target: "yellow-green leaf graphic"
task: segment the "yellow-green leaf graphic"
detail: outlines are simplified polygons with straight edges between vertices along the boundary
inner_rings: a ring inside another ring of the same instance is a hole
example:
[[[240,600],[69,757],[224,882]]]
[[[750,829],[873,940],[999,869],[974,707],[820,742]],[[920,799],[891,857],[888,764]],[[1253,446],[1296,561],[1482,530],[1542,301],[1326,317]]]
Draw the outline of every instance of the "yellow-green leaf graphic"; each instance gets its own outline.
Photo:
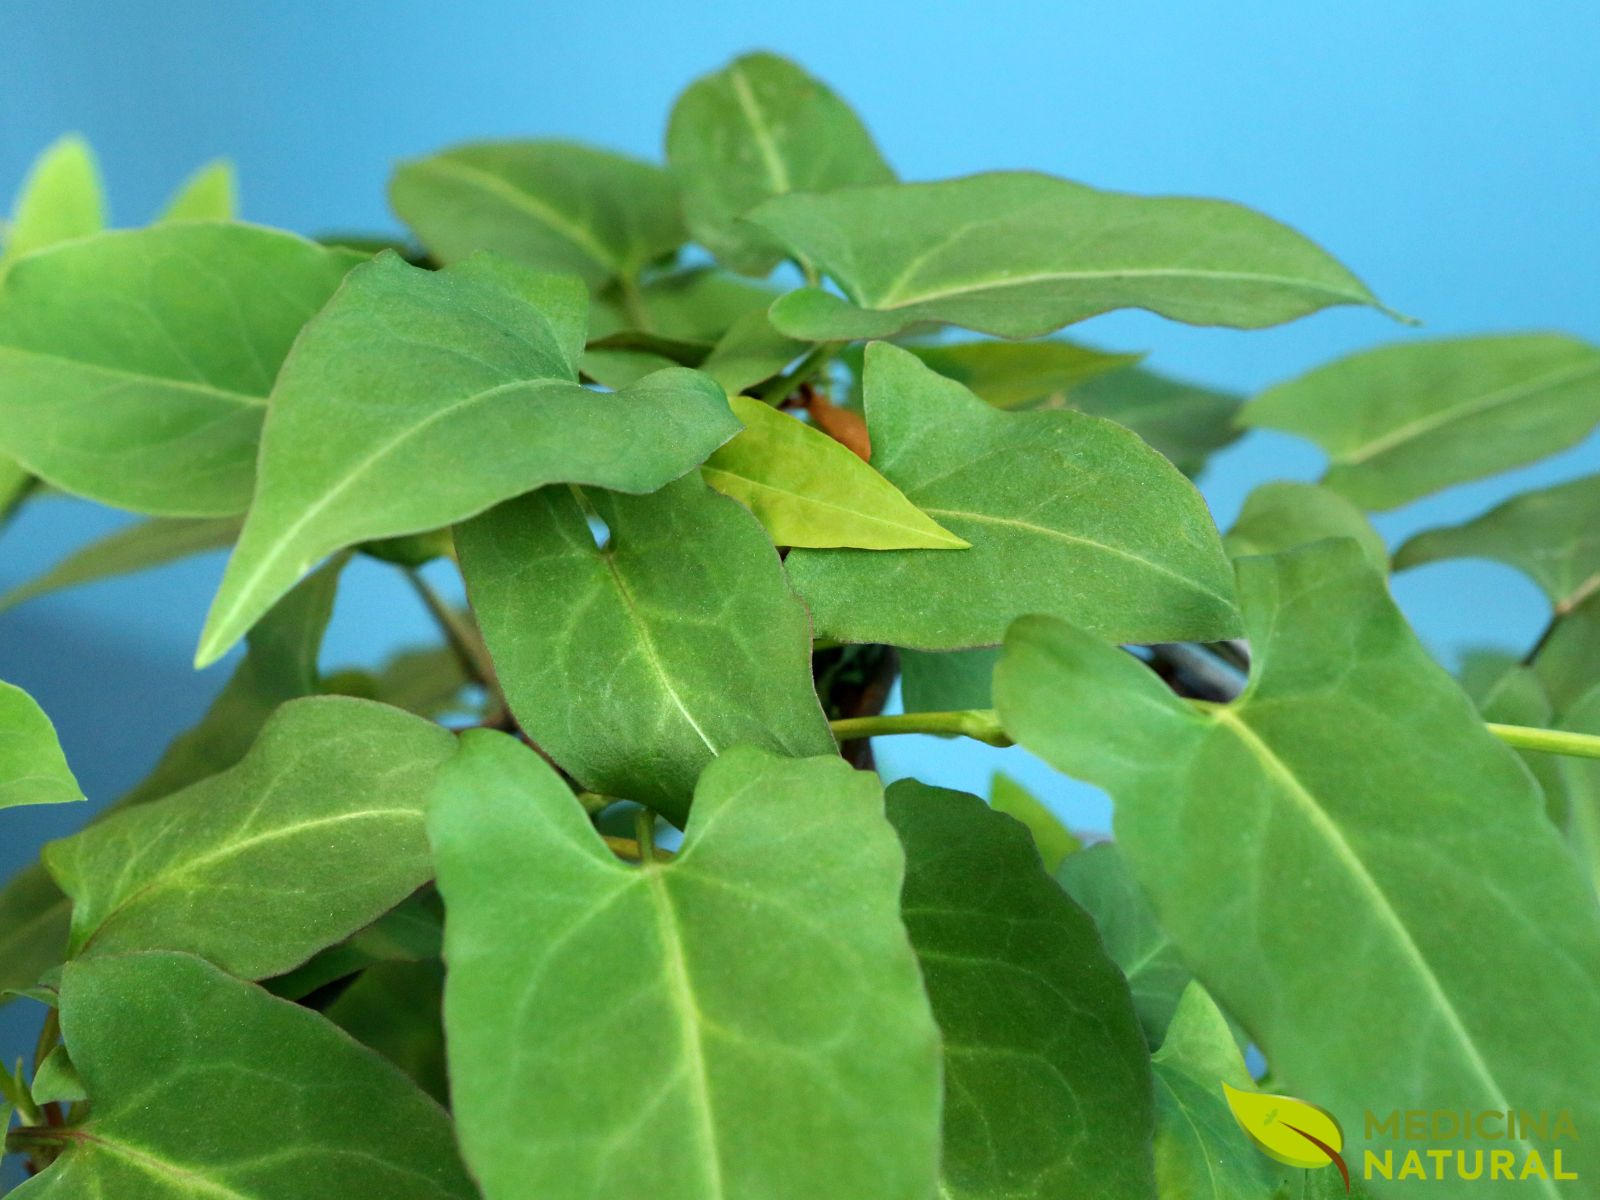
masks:
[[[1277,1161],[1293,1167],[1310,1169],[1335,1164],[1348,1183],[1348,1171],[1340,1155],[1343,1145],[1343,1131],[1332,1114],[1317,1106],[1287,1096],[1238,1090],[1223,1081],[1222,1086],[1231,1110],[1240,1126],[1261,1151]]]

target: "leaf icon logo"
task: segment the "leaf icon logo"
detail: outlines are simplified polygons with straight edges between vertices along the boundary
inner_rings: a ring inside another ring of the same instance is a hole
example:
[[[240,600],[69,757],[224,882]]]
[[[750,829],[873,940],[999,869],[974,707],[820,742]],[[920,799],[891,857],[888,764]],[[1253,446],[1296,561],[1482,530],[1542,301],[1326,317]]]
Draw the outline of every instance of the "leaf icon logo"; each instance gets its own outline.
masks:
[[[1242,1091],[1223,1082],[1222,1086],[1230,1108],[1238,1124],[1263,1153],[1285,1165],[1306,1169],[1335,1165],[1344,1179],[1347,1193],[1350,1187],[1348,1169],[1341,1156],[1343,1145],[1342,1129],[1332,1114],[1317,1106],[1288,1096]]]

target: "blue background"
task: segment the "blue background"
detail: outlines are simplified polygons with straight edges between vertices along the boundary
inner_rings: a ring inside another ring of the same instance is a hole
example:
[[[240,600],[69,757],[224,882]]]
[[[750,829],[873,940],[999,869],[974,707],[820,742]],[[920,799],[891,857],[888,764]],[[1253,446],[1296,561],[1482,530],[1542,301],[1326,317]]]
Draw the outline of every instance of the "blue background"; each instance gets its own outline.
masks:
[[[1264,3],[967,4],[816,0],[802,5],[610,3],[563,4],[191,0],[0,0],[0,192],[8,195],[36,151],[65,130],[83,131],[100,151],[118,223],[140,223],[200,161],[225,154],[239,165],[247,217],[307,232],[391,228],[382,189],[392,162],[468,136],[569,135],[655,157],[670,101],[685,82],[743,50],[765,46],[797,57],[854,102],[903,176],[921,180],[998,167],[1032,167],[1120,190],[1227,196],[1247,202],[1304,230],[1351,266],[1391,305],[1425,320],[1419,335],[1368,312],[1334,311],[1265,334],[1194,330],[1131,314],[1098,319],[1077,331],[1109,346],[1152,350],[1155,366],[1247,392],[1352,349],[1407,336],[1550,327],[1600,339],[1600,144],[1600,8],[1590,0],[1515,5],[1466,0],[1447,6],[1351,0],[1335,5]],[[105,802],[143,774],[169,737],[196,719],[229,668],[194,675],[187,664],[221,562],[215,556],[45,600],[0,616],[0,675],[31,690],[57,720],[69,757],[93,801]],[[1467,644],[1525,647],[1545,620],[1545,605],[1529,582],[1503,568],[1472,562],[1424,568],[1397,578],[1395,592],[1430,644],[1450,663]],[[1105,803],[1021,756],[923,738],[879,745],[884,766],[983,791],[997,762],[1036,786],[1084,829],[1107,829]],[[363,563],[348,575],[326,661],[362,660],[428,633],[424,618],[384,569]],[[65,500],[34,504],[0,542],[0,590],[22,580],[124,518]],[[1600,440],[1541,465],[1441,495],[1379,521],[1392,543],[1416,528],[1467,517],[1518,490],[1600,470]],[[1251,485],[1270,478],[1315,478],[1319,453],[1287,438],[1258,434],[1220,457],[1203,482],[1224,527]],[[0,869],[8,870],[81,821],[84,811],[7,812],[0,821]],[[14,1008],[0,1015],[0,1051],[20,1054],[26,1016]]]

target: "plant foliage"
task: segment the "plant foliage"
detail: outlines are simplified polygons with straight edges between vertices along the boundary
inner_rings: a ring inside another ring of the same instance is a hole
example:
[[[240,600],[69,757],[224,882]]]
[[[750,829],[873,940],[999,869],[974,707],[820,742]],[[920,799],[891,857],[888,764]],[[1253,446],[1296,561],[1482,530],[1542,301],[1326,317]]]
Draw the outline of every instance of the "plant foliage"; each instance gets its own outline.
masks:
[[[94,155],[75,137],[49,148],[21,188],[0,258],[0,522],[56,491],[142,517],[0,598],[0,607],[221,547],[230,554],[196,653],[202,667],[245,644],[214,704],[140,783],[0,889],[0,990],[45,1015],[36,1058],[0,1075],[0,1118],[26,1200],[434,1200],[1283,1200],[1341,1195],[1340,1145],[1357,1195],[1429,1195],[1415,1177],[1372,1173],[1373,1157],[1475,1149],[1457,1131],[1418,1145],[1390,1111],[1538,1113],[1557,1133],[1518,1145],[1520,1176],[1488,1176],[1470,1194],[1588,1198],[1600,1170],[1600,476],[1571,480],[1405,542],[1392,566],[1486,557],[1528,574],[1550,599],[1550,628],[1528,652],[1454,678],[1432,660],[1387,593],[1391,554],[1368,515],[1563,450],[1600,424],[1600,347],[1553,333],[1394,341],[1241,399],[1153,372],[1131,354],[1053,336],[1093,314],[1134,307],[1190,324],[1257,330],[1346,304],[1393,316],[1352,272],[1301,233],[1229,201],[1125,195],[1028,172],[902,183],[849,105],[797,64],[755,53],[693,82],[672,110],[663,166],[564,141],[473,142],[400,165],[389,194],[415,245],[315,240],[238,221],[231,168],[203,167],[147,227],[109,231]],[[904,731],[1018,744],[1112,797],[1115,843],[1087,845],[1021,784],[1000,774],[987,802],[911,778],[883,787],[866,738]],[[439,641],[355,670],[323,671],[320,643],[353,556],[405,575],[439,625]],[[1191,480],[1246,426],[1302,434],[1329,454],[1324,480],[1264,484],[1224,536]],[[84,799],[49,718],[23,690],[0,683],[0,809]]]

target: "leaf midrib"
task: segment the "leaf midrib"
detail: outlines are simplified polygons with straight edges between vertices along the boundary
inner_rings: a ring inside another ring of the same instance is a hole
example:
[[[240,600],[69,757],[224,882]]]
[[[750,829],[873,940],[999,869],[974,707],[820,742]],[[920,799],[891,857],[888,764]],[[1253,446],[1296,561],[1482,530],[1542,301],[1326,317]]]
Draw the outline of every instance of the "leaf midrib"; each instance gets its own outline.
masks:
[[[146,374],[124,368],[89,362],[62,355],[23,349],[12,346],[0,346],[0,358],[19,358],[63,365],[75,370],[111,377],[144,387],[168,388],[203,395],[235,405],[265,408],[269,398],[217,386],[203,381],[178,379],[162,375]]]
[[[1428,961],[1383,890],[1327,811],[1284,760],[1229,706],[1212,709],[1209,717],[1214,727],[1226,727],[1268,774],[1283,785],[1351,878],[1368,897],[1382,927],[1386,928],[1430,996],[1463,1050],[1468,1064],[1487,1086],[1492,1098],[1491,1108],[1507,1109],[1510,1105],[1471,1034]],[[1546,1183],[1546,1193],[1559,1197],[1559,1192]]]
[[[738,105],[752,132],[774,195],[783,195],[793,190],[792,179],[773,138],[771,130],[763,120],[761,110],[740,65],[736,64],[729,68],[729,75]]]
[[[250,1195],[230,1188],[193,1169],[185,1167],[138,1147],[82,1128],[66,1131],[73,1140],[101,1149],[126,1161],[158,1179],[170,1182],[175,1180],[190,1192],[212,1197],[218,1200],[257,1200]]]
[[[447,157],[440,157],[419,165],[448,174],[452,172],[498,195],[514,207],[523,210],[556,232],[572,241],[606,273],[615,274],[621,271],[622,265],[594,236],[591,232],[533,194],[523,190],[489,170]]]
[[[707,465],[701,466],[702,474],[740,481],[743,485],[790,499],[805,505],[821,508],[844,515],[852,520],[916,535],[923,540],[918,545],[903,547],[907,549],[932,548],[966,548],[965,541],[943,531],[934,522],[931,530],[872,514],[817,496],[787,489],[740,472]],[[900,499],[919,513],[923,511],[914,505],[900,493]],[[940,546],[928,546],[929,541],[939,542]]]
[[[1040,283],[1114,280],[1128,278],[1172,278],[1215,279],[1242,282],[1284,285],[1298,290],[1340,297],[1351,303],[1370,304],[1370,298],[1364,291],[1338,287],[1304,278],[1275,275],[1266,273],[1189,268],[1119,268],[1096,270],[1056,270],[994,280],[965,281],[932,291],[908,296],[887,294],[872,306],[881,311],[895,311],[937,301],[976,293],[997,291]]]
[[[1600,376],[1600,355],[1590,359],[1477,397],[1465,404],[1441,409],[1396,427],[1347,453],[1335,456],[1334,463],[1345,466],[1357,466],[1441,427],[1476,416],[1524,398],[1541,390],[1555,388],[1590,375]]]

